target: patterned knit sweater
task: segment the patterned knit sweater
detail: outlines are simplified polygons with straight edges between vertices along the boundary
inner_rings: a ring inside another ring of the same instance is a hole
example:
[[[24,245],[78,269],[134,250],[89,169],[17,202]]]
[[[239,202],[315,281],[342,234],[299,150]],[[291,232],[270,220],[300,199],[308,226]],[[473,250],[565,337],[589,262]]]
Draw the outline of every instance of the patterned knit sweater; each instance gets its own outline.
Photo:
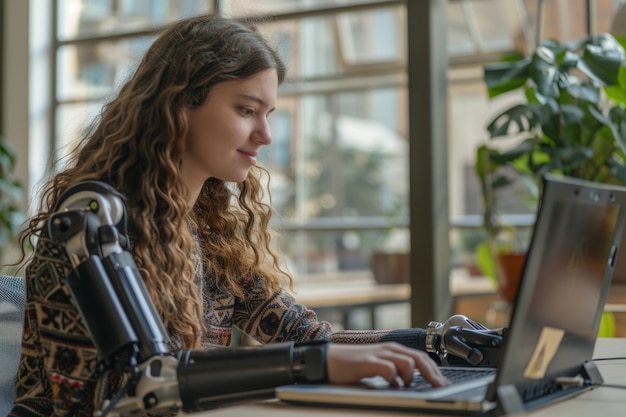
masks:
[[[70,264],[63,250],[56,244],[43,237],[39,241],[33,258],[25,273],[27,297],[24,315],[21,358],[17,373],[15,386],[16,398],[10,417],[92,416],[95,410],[101,409],[103,401],[110,398],[124,382],[124,377],[113,371],[99,370],[97,352],[77,309],[71,299],[65,279],[70,270]],[[314,312],[294,300],[293,296],[286,292],[276,292],[268,298],[259,287],[258,297],[253,290],[245,300],[219,290],[209,278],[205,278],[203,285],[204,319],[208,330],[207,346],[230,346],[233,326],[262,343],[327,339],[335,343],[373,343],[385,341],[395,341],[424,350],[425,331],[421,329],[334,332],[328,322],[318,320]],[[173,343],[172,352],[179,348]]]

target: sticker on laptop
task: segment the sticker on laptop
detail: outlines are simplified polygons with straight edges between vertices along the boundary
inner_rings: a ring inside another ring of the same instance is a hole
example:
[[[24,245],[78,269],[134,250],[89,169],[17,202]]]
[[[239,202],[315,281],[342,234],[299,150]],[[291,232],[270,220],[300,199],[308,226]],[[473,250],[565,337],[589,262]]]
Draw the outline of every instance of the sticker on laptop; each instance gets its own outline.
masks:
[[[531,379],[539,379],[544,377],[549,365],[557,351],[565,332],[564,330],[546,326],[543,328],[537,344],[529,362],[524,372],[524,377]]]

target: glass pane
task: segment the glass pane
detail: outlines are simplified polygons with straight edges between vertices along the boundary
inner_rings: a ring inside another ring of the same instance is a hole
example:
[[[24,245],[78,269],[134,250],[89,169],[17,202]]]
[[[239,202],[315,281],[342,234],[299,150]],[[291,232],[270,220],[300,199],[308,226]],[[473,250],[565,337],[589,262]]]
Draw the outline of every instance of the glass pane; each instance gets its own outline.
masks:
[[[384,244],[394,244],[406,250],[409,234],[407,228],[395,228],[392,233],[386,226],[387,221],[406,221],[408,188],[406,82],[397,62],[404,62],[403,8],[395,7],[345,14],[283,20],[261,25],[260,29],[276,46],[288,65],[290,81],[286,83],[287,94],[280,94],[277,110],[271,117],[273,145],[264,149],[259,161],[271,171],[272,203],[280,218],[307,226],[328,222],[334,229],[319,231],[285,231],[289,238],[283,246],[294,272],[308,274],[357,270],[367,272],[370,252]],[[92,104],[63,103],[56,109],[58,152],[64,154],[73,145],[83,129],[99,112],[102,98],[108,96],[127,76],[152,41],[144,37],[130,37],[122,40],[108,40],[62,45],[58,51],[58,100],[62,102],[86,100],[95,100]],[[82,9],[76,9],[76,28],[70,36],[85,36],[106,31],[135,30],[172,19],[174,14],[166,7],[149,8],[147,2],[104,2],[80,2]],[[368,72],[368,78],[347,76],[352,65],[379,64]],[[296,7],[321,6],[321,2],[284,2]],[[346,229],[346,224],[354,219],[362,223],[354,230]],[[266,7],[270,2],[254,2],[256,7]],[[64,0],[63,7],[79,4]]]
[[[385,221],[398,222],[407,215],[408,177],[408,144],[406,138],[406,97],[404,88],[371,88],[358,91],[306,95],[302,97],[281,97],[277,106],[280,112],[272,117],[273,145],[267,148],[262,160],[272,173],[272,189],[273,205],[281,219],[305,225],[312,222],[324,226],[325,232],[292,232],[283,249],[288,253],[297,272],[303,273],[360,268],[367,269],[368,255],[373,248],[386,244],[395,244],[406,250],[408,243],[405,232],[398,237],[382,227],[368,231],[331,230],[333,225],[340,229],[368,218],[381,218]]]
[[[385,9],[378,9],[361,12],[344,13],[337,15],[338,32],[342,55],[345,61],[351,64],[359,64],[386,61],[397,61],[405,57],[403,52],[406,47],[406,17],[403,8],[387,8]]]
[[[398,133],[397,125],[399,121],[392,119],[400,113],[398,109],[403,103],[403,95],[397,90],[370,90],[309,97],[301,101],[302,113],[310,116],[302,119],[302,133],[299,150],[303,155],[303,186],[297,190],[302,200],[306,202],[305,210],[297,211],[307,217],[339,217],[382,216],[390,214],[399,205],[406,206],[408,144],[406,138]]]
[[[320,275],[327,274],[337,277],[341,274],[367,271],[371,261],[370,255],[377,249],[381,236],[388,236],[387,234],[371,230],[347,230],[332,230],[301,232],[303,231],[282,231],[279,240],[281,253],[286,257],[288,269],[299,279],[303,280],[307,279],[311,280]],[[402,240],[408,239],[408,228],[399,228],[393,231],[402,236]]]
[[[341,69],[337,59],[338,55],[333,29],[332,20],[326,17],[297,20],[288,20],[259,26],[259,30],[274,44],[287,64],[289,77],[314,77],[325,76],[340,73]]]
[[[139,37],[116,41],[109,41],[84,44],[70,45],[59,48],[58,52],[57,81],[57,97],[60,101],[81,99],[80,100],[100,98],[108,94],[124,80],[134,68],[149,46],[153,42],[152,38]]]
[[[597,33],[608,32],[615,34],[624,35],[626,34],[626,0],[596,0],[597,19],[596,26]]]
[[[258,14],[279,13],[303,11],[334,6],[347,6],[353,4],[363,4],[379,2],[375,0],[265,0],[261,1],[239,0],[220,0],[220,6],[225,14],[235,16],[244,16]]]
[[[374,63],[380,65],[380,71],[384,70],[383,66],[396,69],[399,62],[404,62],[406,43],[402,22],[406,19],[402,8],[381,8],[372,11],[339,15],[335,18],[326,16],[296,20],[291,19],[260,25],[259,29],[276,47],[288,66],[289,78],[300,78],[327,77],[347,73],[356,65],[370,64]]]
[[[472,39],[465,12],[460,2],[449,2],[447,10],[447,19],[448,23],[447,32],[448,53],[451,55],[467,55],[476,51],[476,46]]]
[[[102,102],[93,102],[95,103],[84,104],[58,105],[56,115],[56,122],[57,130],[56,135],[57,141],[57,145],[55,158],[63,157],[73,148],[84,131],[99,113],[103,104]]]
[[[522,17],[512,9],[507,12],[504,8],[512,3],[499,0],[483,0],[472,2],[474,16],[480,29],[481,51],[484,52],[511,51],[514,47],[514,38],[518,36],[522,21]],[[516,25],[511,25],[509,21],[505,18],[508,15],[516,15]]]
[[[210,11],[212,2],[208,0],[59,0],[58,7],[58,31],[57,35],[60,40],[66,40],[81,37],[103,35],[123,31],[132,31],[143,30],[152,26],[159,26],[179,18]]]
[[[544,1],[542,33],[541,40],[552,39],[557,39],[563,42],[571,41],[579,39],[587,34],[587,27],[586,23],[587,15],[587,6],[588,0],[568,0],[567,2],[553,1]]]
[[[277,105],[277,109],[270,118],[270,123],[272,135],[272,145],[263,147],[259,156],[259,162],[271,172],[270,188],[272,199],[272,205],[276,211],[282,217],[293,211],[295,194],[294,187],[293,165],[294,161],[294,145],[293,141],[295,124],[294,114],[295,100],[291,99],[279,98]]]
[[[476,55],[493,52],[507,52],[513,50],[516,45],[516,39],[522,35],[522,26],[525,19],[524,9],[520,6],[514,7],[514,2],[501,0],[483,0],[479,1],[461,0],[449,4],[447,13],[448,25],[448,50],[451,55]]]
[[[449,209],[453,224],[459,223],[481,227],[483,223],[483,199],[482,188],[475,170],[476,164],[476,151],[480,145],[487,145],[491,147],[509,149],[512,144],[516,143],[514,138],[498,138],[491,141],[486,127],[488,120],[500,111],[524,100],[523,93],[512,93],[489,99],[485,90],[478,81],[474,87],[452,85],[449,103],[449,121],[448,126],[451,143],[449,150]],[[512,185],[499,189],[496,198],[497,204],[495,208],[497,216],[503,216],[517,223],[527,217],[521,215],[535,213],[536,201],[525,184],[519,180],[519,176],[512,169],[502,173],[515,181]]]
[[[408,144],[405,136],[400,133],[406,130],[402,125],[403,108],[406,98],[402,89],[373,89],[363,91],[309,96],[299,99],[282,97],[278,104],[279,111],[272,118],[273,144],[265,150],[261,160],[272,172],[274,205],[281,216],[299,218],[379,216],[399,215],[398,211],[406,209]],[[295,189],[297,195],[288,195]]]

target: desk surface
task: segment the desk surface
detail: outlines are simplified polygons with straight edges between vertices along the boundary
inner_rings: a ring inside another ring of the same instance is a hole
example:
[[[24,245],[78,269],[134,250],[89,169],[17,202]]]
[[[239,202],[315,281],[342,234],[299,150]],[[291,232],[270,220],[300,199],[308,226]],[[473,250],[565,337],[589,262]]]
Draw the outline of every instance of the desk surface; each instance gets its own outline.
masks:
[[[322,407],[306,407],[289,405],[279,401],[272,400],[253,404],[239,405],[193,414],[193,417],[317,417],[321,415],[329,417],[357,416],[362,417],[400,417],[421,415],[436,417],[442,415],[423,414],[355,409],[346,409]],[[626,408],[626,390],[607,387],[599,387],[586,392],[576,397],[524,414],[525,416],[540,417],[566,416],[570,417],[599,415],[603,417],[624,417]],[[597,361],[606,384],[613,384],[626,385],[626,360]],[[626,357],[626,337],[617,339],[599,339],[596,345],[595,358],[618,357]]]

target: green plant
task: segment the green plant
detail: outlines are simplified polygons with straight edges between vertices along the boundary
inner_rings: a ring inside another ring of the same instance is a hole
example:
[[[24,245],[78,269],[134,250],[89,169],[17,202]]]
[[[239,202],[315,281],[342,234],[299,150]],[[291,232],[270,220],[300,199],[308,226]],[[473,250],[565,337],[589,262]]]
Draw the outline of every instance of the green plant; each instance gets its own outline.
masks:
[[[513,138],[514,146],[504,148],[498,144],[480,146],[477,151],[476,172],[481,184],[484,207],[484,225],[490,237],[492,254],[495,237],[502,233],[503,227],[496,212],[498,190],[510,186],[515,178],[521,178],[537,201],[541,191],[541,178],[548,172],[608,183],[626,183],[625,153],[626,149],[626,73],[624,48],[618,39],[609,34],[586,37],[576,42],[565,44],[552,40],[544,41],[530,56],[514,55],[505,56],[500,62],[484,66],[484,79],[490,99],[514,91],[523,93],[525,101],[515,104],[498,114],[487,126],[491,140]]]
[[[24,218],[20,204],[23,197],[23,190],[22,186],[13,173],[16,159],[15,152],[7,140],[0,136],[0,248],[4,247],[15,239],[19,228],[23,222]]]
[[[626,183],[626,169],[624,162],[626,147],[626,85],[625,50],[616,38],[608,33],[592,37],[587,37],[577,42],[562,45],[553,40],[545,41],[529,57],[511,56],[505,57],[501,63],[485,66],[484,78],[490,98],[515,90],[523,90],[527,102],[514,105],[496,116],[487,127],[492,139],[522,134],[514,149],[503,151],[489,148],[488,162],[496,167],[508,165],[523,175],[530,176],[537,185],[545,173],[550,172],[602,182]],[[491,181],[496,187],[507,183],[500,176]]]

